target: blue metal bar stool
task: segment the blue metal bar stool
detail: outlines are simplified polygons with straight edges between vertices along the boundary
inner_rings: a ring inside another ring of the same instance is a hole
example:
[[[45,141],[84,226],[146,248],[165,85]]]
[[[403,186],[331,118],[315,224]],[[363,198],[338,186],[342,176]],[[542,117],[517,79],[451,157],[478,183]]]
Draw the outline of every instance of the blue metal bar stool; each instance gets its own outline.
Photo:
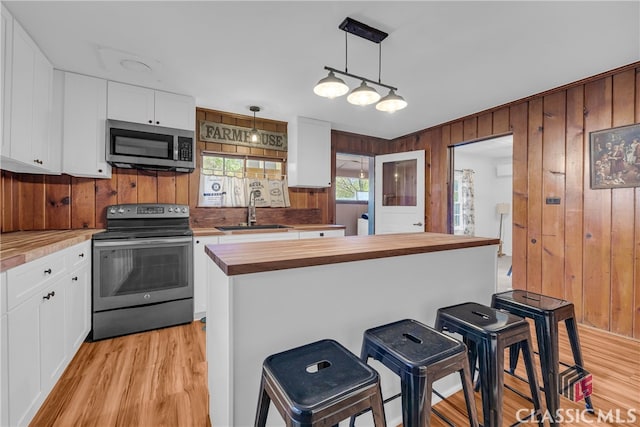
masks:
[[[492,298],[492,307],[505,310],[515,315],[533,319],[535,324],[537,340],[547,408],[552,418],[556,416],[560,403],[559,395],[560,391],[559,370],[558,323],[564,320],[575,363],[580,367],[584,367],[580,346],[577,326],[575,320],[574,305],[568,301],[522,290],[513,290],[505,292],[494,294]],[[513,346],[510,351],[510,370],[512,374],[516,369],[519,352],[519,346]],[[585,401],[587,410],[593,411],[591,396],[586,396]],[[557,425],[554,419],[550,424]]]
[[[272,402],[288,426],[328,426],[335,425],[355,414],[367,409],[371,409],[376,427],[386,427],[378,373],[334,340],[322,340],[266,357],[263,366],[261,384],[255,422],[255,427],[263,427],[266,423],[270,402]]]
[[[436,330],[461,334],[469,350],[470,365],[475,366],[476,355],[479,360],[479,380],[481,389],[483,412],[483,427],[502,427],[503,409],[504,365],[504,350],[514,344],[521,344],[531,393],[531,399],[539,425],[543,426],[541,414],[539,391],[536,377],[528,322],[523,318],[476,303],[470,302],[438,309],[436,320]]]
[[[403,426],[408,427],[430,426],[432,389],[433,382],[458,371],[463,387],[470,427],[478,427],[477,415],[473,393],[472,379],[465,344],[414,320],[406,319],[364,331],[361,359],[366,362],[371,358],[380,362],[400,377],[403,419]],[[355,417],[352,417],[350,425],[354,425]]]

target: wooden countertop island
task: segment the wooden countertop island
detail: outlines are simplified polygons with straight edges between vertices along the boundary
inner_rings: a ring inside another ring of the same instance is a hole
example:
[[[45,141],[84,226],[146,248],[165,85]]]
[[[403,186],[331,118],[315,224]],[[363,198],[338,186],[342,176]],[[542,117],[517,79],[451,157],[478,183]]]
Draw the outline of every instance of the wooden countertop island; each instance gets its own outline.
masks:
[[[354,353],[359,355],[363,331],[367,329],[408,317],[433,326],[437,308],[469,301],[489,304],[496,285],[498,239],[481,238],[431,233],[339,237],[318,239],[206,245],[206,252],[213,261],[208,266],[209,288],[207,326],[207,349],[211,423],[216,427],[253,425],[263,360],[269,355],[325,338],[336,339]],[[383,367],[376,365],[381,377],[383,396],[388,397],[400,392],[399,378]],[[400,400],[396,400],[385,405],[388,426],[401,424]],[[446,395],[459,389],[459,377],[451,376],[437,382],[438,390]],[[269,412],[268,425],[283,425],[274,407]],[[358,425],[372,425],[371,415],[358,417]]]

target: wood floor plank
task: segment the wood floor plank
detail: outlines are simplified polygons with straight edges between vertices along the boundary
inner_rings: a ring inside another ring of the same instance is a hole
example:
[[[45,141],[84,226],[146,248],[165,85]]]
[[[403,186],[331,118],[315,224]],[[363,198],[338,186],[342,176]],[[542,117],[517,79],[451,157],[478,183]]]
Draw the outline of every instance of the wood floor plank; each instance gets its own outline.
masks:
[[[205,334],[199,321],[190,324],[90,343],[84,343],[43,406],[31,423],[32,427],[50,426],[55,427],[202,427],[210,426],[208,409],[207,364],[205,354]],[[602,417],[587,415],[577,421],[561,423],[566,426],[591,427],[640,426],[640,341],[580,325],[580,337],[586,369],[593,373],[594,385],[593,404]],[[434,406],[459,426],[467,426],[466,411],[463,396],[460,392]],[[523,415],[532,407],[531,403],[505,388],[503,413],[504,425],[509,425],[516,421],[519,409]],[[569,364],[572,360],[564,326],[560,325],[560,359]],[[561,407],[582,414],[584,402],[572,402],[562,396]],[[529,394],[528,384],[507,375],[505,382],[525,394]],[[447,427],[435,414],[432,418],[432,427]],[[483,413],[479,394],[474,393],[479,416]],[[636,419],[632,423],[626,415],[632,409]],[[247,402],[247,410],[253,410],[256,402]],[[520,360],[518,373],[524,377],[524,369]],[[400,403],[396,400],[391,405]]]

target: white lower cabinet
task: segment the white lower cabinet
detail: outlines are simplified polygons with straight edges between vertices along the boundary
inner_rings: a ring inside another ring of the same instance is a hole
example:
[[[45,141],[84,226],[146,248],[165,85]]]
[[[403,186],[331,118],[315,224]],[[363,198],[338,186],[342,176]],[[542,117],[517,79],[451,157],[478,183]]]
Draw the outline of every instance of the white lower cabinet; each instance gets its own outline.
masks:
[[[90,275],[90,240],[7,271],[1,284],[0,295],[17,295],[14,299],[9,298],[1,302],[2,314],[0,321],[1,366],[0,385],[0,425],[20,426],[28,425],[65,369],[89,331],[90,301],[89,295]],[[27,294],[16,291],[27,286],[26,281],[38,276],[44,267],[49,277],[39,282],[37,288],[31,288]],[[17,269],[19,274],[14,274]]]
[[[193,243],[194,247],[193,252],[194,256],[194,318],[201,318],[205,316],[207,311],[208,289],[209,284],[207,278],[207,263],[212,261],[205,252],[205,246],[211,244],[218,244],[218,236],[203,236],[201,237],[194,237]]]

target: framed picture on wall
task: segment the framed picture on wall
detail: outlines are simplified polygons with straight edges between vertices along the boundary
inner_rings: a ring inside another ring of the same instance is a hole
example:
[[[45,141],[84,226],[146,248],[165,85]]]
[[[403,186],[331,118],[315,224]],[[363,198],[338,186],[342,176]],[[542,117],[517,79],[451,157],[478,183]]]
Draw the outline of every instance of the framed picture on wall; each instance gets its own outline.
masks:
[[[590,181],[592,189],[608,189],[613,188],[636,187],[640,186],[640,124],[631,125],[591,132],[590,137]]]

